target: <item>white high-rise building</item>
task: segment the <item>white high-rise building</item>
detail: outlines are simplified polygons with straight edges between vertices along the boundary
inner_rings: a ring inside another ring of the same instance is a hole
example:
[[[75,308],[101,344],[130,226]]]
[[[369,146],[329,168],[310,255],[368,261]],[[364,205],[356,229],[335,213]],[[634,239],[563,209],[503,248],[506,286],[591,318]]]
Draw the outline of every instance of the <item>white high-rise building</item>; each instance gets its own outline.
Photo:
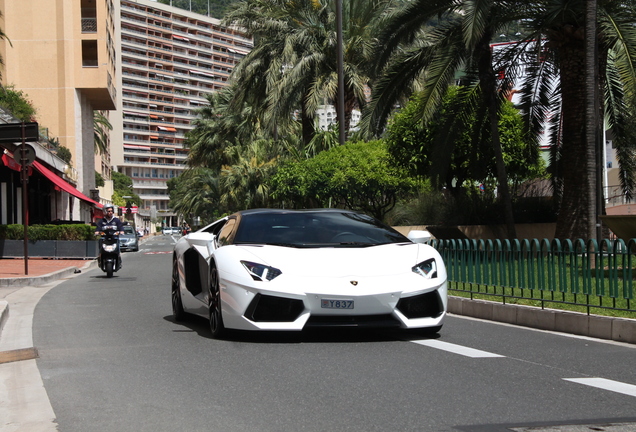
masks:
[[[219,20],[149,0],[120,0],[119,60],[117,64],[117,76],[121,79],[117,110],[109,116],[114,129],[111,134],[111,159],[114,169],[129,176],[133,181],[133,190],[143,201],[138,212],[145,218],[155,217],[169,225],[176,224],[175,215],[170,211],[167,181],[180,174],[185,167],[187,151],[183,146],[186,132],[192,129],[193,111],[208,102],[203,97],[228,85],[228,79],[233,68],[253,47],[252,39],[238,29],[220,26]]]

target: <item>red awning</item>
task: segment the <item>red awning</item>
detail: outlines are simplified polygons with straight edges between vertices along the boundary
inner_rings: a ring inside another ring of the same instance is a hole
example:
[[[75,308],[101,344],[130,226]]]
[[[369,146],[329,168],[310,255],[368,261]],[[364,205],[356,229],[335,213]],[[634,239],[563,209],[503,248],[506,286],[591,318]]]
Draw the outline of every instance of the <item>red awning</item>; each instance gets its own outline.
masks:
[[[54,183],[56,187],[67,192],[72,195],[99,208],[103,208],[103,205],[93,200],[82,193],[70,184],[57,175],[52,171],[47,168],[38,161],[34,161],[32,165],[35,169]]]
[[[175,132],[177,131],[176,128],[168,127],[158,126],[158,129],[164,131]]]
[[[12,157],[5,153],[6,154],[3,154],[1,158],[3,165],[9,168],[18,172],[20,172],[22,168],[20,163],[16,162]],[[28,170],[28,175],[32,175],[32,169],[29,165]]]
[[[145,150],[149,151],[151,150],[151,146],[133,145],[129,144],[125,144],[122,146],[126,149],[139,150]]]

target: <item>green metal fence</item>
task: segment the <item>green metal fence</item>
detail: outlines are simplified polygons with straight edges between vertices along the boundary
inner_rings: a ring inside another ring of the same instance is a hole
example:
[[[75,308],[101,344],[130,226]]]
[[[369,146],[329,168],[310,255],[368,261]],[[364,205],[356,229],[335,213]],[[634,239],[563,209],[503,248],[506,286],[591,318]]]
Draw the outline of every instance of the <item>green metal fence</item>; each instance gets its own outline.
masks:
[[[561,308],[566,304],[568,309],[599,313],[603,310],[627,311],[636,314],[636,304],[633,300],[634,290],[634,269],[636,249],[636,238],[626,243],[622,240],[604,240],[599,244],[596,240],[554,241],[533,239],[524,240],[432,240],[431,245],[437,249],[442,256],[447,268],[450,290],[472,298],[496,297],[503,301]]]

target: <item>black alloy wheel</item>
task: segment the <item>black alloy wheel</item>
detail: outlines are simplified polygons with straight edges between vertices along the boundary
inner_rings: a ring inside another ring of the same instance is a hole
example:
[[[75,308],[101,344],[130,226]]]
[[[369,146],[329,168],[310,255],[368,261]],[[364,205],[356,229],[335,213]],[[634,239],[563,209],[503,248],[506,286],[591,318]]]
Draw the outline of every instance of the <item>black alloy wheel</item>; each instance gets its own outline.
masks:
[[[223,322],[222,315],[220,291],[218,272],[215,262],[211,260],[210,267],[210,286],[209,309],[209,320],[211,333],[213,338],[218,339],[222,337],[226,332]]]
[[[171,281],[171,285],[172,308],[174,321],[178,322],[185,320],[185,313],[180,292],[180,283],[178,267],[178,263],[176,257],[173,260],[172,276]]]

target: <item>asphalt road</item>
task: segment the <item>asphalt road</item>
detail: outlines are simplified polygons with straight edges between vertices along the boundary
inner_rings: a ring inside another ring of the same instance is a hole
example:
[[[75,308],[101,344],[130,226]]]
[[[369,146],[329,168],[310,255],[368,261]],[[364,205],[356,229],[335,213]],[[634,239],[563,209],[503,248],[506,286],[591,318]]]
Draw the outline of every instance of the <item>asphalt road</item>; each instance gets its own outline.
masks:
[[[351,332],[336,330],[306,333],[239,333],[224,341],[211,340],[206,320],[194,319],[182,325],[172,322],[170,296],[171,237],[161,236],[145,241],[140,252],[124,254],[124,268],[110,280],[97,268],[56,286],[43,297],[36,308],[32,335],[40,356],[37,362],[61,432],[84,431],[327,431],[589,431],[636,431],[636,346],[561,335],[453,316],[449,317],[438,338],[395,331]]]

